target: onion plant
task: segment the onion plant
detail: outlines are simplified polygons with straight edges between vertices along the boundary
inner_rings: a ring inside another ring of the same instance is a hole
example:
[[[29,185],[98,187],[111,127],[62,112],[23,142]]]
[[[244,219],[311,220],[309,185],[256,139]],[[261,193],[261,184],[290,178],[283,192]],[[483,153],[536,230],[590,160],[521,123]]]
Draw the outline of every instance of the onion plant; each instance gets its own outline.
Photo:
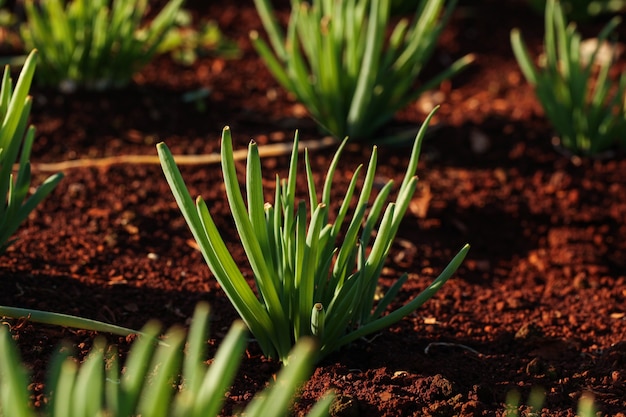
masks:
[[[237,179],[230,128],[223,129],[221,148],[222,168],[227,196],[237,230],[253,272],[258,296],[254,292],[227,248],[216,226],[205,201],[200,197],[193,201],[172,155],[164,143],[156,145],[165,175],[177,202],[212,272],[267,356],[286,361],[292,345],[302,337],[313,335],[320,339],[320,358],[353,341],[389,326],[417,309],[443,285],[460,265],[469,248],[465,245],[438,277],[422,292],[407,303],[391,312],[386,311],[409,276],[405,273],[378,302],[376,295],[380,273],[417,185],[416,169],[421,145],[431,114],[416,136],[407,170],[394,202],[387,203],[393,189],[393,181],[389,181],[374,198],[373,194],[377,156],[375,147],[366,170],[356,205],[351,207],[364,166],[358,166],[337,212],[330,214],[333,180],[345,139],[330,164],[322,191],[316,189],[308,156],[305,151],[305,162],[309,204],[296,200],[296,182],[298,159],[298,136],[296,132],[287,179],[276,178],[274,204],[265,203],[259,152],[256,144],[251,142],[248,149],[245,202]]]
[[[533,387],[530,392],[528,399],[527,405],[521,408],[526,408],[527,412],[523,414],[529,416],[540,415],[545,408],[544,403],[546,395],[543,389],[538,387]],[[593,396],[589,393],[583,393],[578,402],[578,409],[576,415],[580,417],[593,417],[597,415],[597,408],[595,405]],[[503,415],[507,417],[519,417],[521,394],[516,390],[512,390],[507,394],[506,401],[506,408]]]
[[[200,22],[198,30],[193,25],[191,13],[185,10],[178,13],[177,27],[169,31],[161,43],[157,51],[158,54],[169,53],[172,58],[176,63],[187,66],[193,65],[200,56],[219,56],[224,58],[233,59],[241,56],[241,52],[237,45],[236,41],[225,36],[216,21],[212,20]]]
[[[37,48],[41,51],[42,59],[41,71],[38,77],[44,84],[56,86],[63,90],[72,91],[79,87],[98,89],[122,87],[129,83],[132,76],[151,60],[170,29],[174,26],[177,14],[184,0],[170,0],[166,5],[150,23],[145,23],[145,16],[148,0],[70,0],[64,9],[62,0],[42,0],[36,4],[33,0],[25,0],[25,8],[27,20],[21,31],[25,43],[28,48]]]
[[[606,25],[597,38],[597,45],[589,59],[585,60],[581,52],[581,37],[574,24],[567,24],[561,7],[558,1],[548,0],[545,13],[545,36],[544,40],[545,58],[541,65],[535,66],[518,29],[514,29],[511,33],[512,48],[521,69],[528,82],[532,85],[547,117],[560,137],[562,145],[573,153],[580,155],[593,155],[611,148],[619,144],[626,145],[626,73],[623,73],[617,82],[613,82],[609,76],[610,62],[600,63],[595,59],[603,44],[619,23],[619,18],[614,18]]]
[[[31,185],[31,175],[29,158],[35,135],[35,127],[27,127],[32,100],[28,93],[36,67],[38,54],[37,50],[33,50],[26,60],[17,82],[14,87],[11,81],[9,67],[5,68],[0,91],[0,195],[6,195],[6,202],[0,206],[0,253],[4,252],[8,245],[13,241],[9,240],[19,226],[35,208],[57,185],[63,175],[58,173],[49,177],[28,197]],[[37,322],[90,329],[125,335],[135,332],[133,330],[84,318],[50,312],[6,306],[0,306],[0,317],[11,317],[16,318],[25,317]],[[14,175],[14,165],[20,151],[17,171]]]
[[[144,417],[209,417],[218,415],[239,366],[246,343],[247,330],[243,322],[235,322],[219,347],[210,365],[205,366],[206,332],[208,320],[208,306],[199,304],[194,315],[188,337],[181,328],[174,327],[159,341],[160,326],[154,322],[145,325],[141,336],[133,342],[124,365],[120,366],[117,349],[97,339],[82,365],[70,357],[69,348],[65,348],[52,359],[46,385],[48,396],[41,411],[37,412],[30,406],[27,377],[7,326],[0,325],[0,416],[25,417],[91,417],[96,416],[127,417],[140,415]],[[250,417],[286,415],[297,388],[310,374],[317,346],[310,338],[295,346],[290,355],[292,362],[280,372],[275,383],[254,398],[242,414]],[[332,396],[328,395],[315,405],[308,415],[314,417],[327,415]]]
[[[417,2],[413,20],[401,19],[388,37],[391,0],[349,0],[345,1],[313,0],[311,4],[298,0],[292,0],[292,11],[286,34],[277,21],[270,0],[254,0],[269,39],[269,44],[255,32],[251,33],[252,42],[276,80],[306,106],[312,117],[325,129],[337,137],[349,136],[356,140],[369,137],[392,118],[396,112],[412,102],[425,91],[454,75],[471,62],[472,56],[463,57],[429,81],[416,85],[416,80],[432,54],[440,34],[448,21],[457,0],[450,1],[444,9],[444,0],[428,0]]]
[[[30,112],[32,100],[28,94],[37,63],[37,51],[33,50],[29,55],[25,62],[16,84],[13,86],[8,65],[5,69],[0,88],[0,195],[7,199],[0,206],[0,254],[11,243],[10,239],[19,226],[42,200],[54,189],[62,177],[61,173],[50,176],[29,196],[31,188],[31,174],[29,158],[35,135],[35,128],[27,125]],[[13,165],[17,162],[18,169],[15,173]]]

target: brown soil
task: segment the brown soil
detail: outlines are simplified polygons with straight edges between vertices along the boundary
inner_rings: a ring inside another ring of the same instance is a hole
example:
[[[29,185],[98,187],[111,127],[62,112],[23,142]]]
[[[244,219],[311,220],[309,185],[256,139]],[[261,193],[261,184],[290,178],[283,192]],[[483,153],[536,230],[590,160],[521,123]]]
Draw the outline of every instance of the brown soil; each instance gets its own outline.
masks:
[[[506,393],[517,388],[525,399],[532,386],[546,391],[545,415],[573,417],[580,394],[592,392],[603,415],[617,415],[626,411],[626,161],[624,151],[605,159],[570,160],[551,145],[551,129],[509,50],[509,30],[518,26],[535,52],[540,50],[543,20],[518,1],[463,1],[426,72],[433,73],[454,58],[473,51],[477,59],[472,68],[399,114],[390,129],[418,127],[432,103],[442,103],[419,164],[420,187],[380,284],[387,286],[405,270],[411,276],[399,297],[398,305],[425,287],[466,241],[473,246],[462,268],[429,303],[408,318],[367,340],[361,340],[326,358],[316,369],[294,412],[299,416],[326,390],[334,388],[344,403],[340,416],[502,415]],[[0,304],[70,313],[138,329],[153,317],[168,325],[186,322],[198,300],[207,300],[212,307],[211,349],[217,346],[236,314],[204,264],[157,164],[125,164],[67,169],[59,187],[20,228],[17,241],[0,260]],[[306,141],[322,138],[302,108],[274,82],[246,39],[249,30],[262,28],[250,0],[227,5],[196,1],[188,4],[200,17],[217,19],[226,35],[237,40],[243,51],[241,59],[228,61],[218,57],[203,57],[190,67],[182,67],[162,56],[136,76],[134,85],[122,92],[62,94],[34,87],[33,123],[38,127],[38,140],[32,156],[36,185],[48,174],[36,164],[117,155],[156,155],[154,144],[163,139],[176,154],[204,154],[218,151],[221,128],[230,124],[239,149],[252,137],[261,144],[289,142],[297,127]],[[34,374],[36,401],[42,401],[42,373],[61,339],[68,339],[84,354],[96,334],[23,322],[13,328],[25,361]],[[242,267],[247,268],[229,216],[218,165],[183,166],[182,171],[193,194],[203,194]],[[279,364],[264,359],[252,342],[225,408],[224,415],[248,401],[276,372]],[[406,162],[406,149],[380,143],[380,176],[399,177]],[[337,190],[348,184],[350,171],[369,156],[369,146],[353,146],[344,156],[346,174],[337,180]],[[183,93],[205,87],[212,90],[203,110],[181,100]],[[286,157],[263,159],[268,180],[285,171]],[[314,170],[323,173],[334,150],[314,151]],[[127,346],[124,339],[109,336],[109,340]]]

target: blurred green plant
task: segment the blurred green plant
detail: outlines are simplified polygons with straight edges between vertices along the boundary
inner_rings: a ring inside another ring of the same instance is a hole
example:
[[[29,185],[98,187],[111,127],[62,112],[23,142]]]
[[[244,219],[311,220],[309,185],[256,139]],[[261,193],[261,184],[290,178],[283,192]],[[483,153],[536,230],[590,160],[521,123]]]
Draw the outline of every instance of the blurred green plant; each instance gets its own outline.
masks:
[[[0,193],[7,196],[6,203],[0,206],[0,253],[3,253],[12,242],[10,238],[30,213],[56,186],[63,176],[61,173],[50,176],[27,198],[30,189],[31,177],[29,158],[35,135],[35,129],[32,125],[26,130],[32,99],[28,94],[37,63],[38,52],[34,49],[26,59],[15,88],[12,83],[8,66],[5,70],[0,91],[0,113],[2,120],[0,127]],[[0,305],[0,316],[17,318],[24,317],[36,322],[102,331],[123,335],[136,333],[132,330],[88,319],[62,314]],[[21,147],[21,152],[16,176],[14,178],[13,169]]]
[[[547,117],[560,137],[561,143],[565,148],[578,155],[593,155],[611,148],[620,143],[626,145],[626,73],[622,73],[617,83],[612,82],[609,76],[612,58],[604,63],[596,59],[607,38],[620,22],[619,18],[614,18],[606,25],[597,38],[595,47],[588,58],[581,51],[581,35],[577,32],[574,24],[567,24],[560,3],[554,0],[548,0],[545,13],[545,35],[544,39],[545,57],[536,68],[518,29],[513,29],[511,33],[512,48],[521,70],[528,81],[532,85]]]
[[[209,366],[205,366],[206,334],[209,307],[201,303],[196,308],[187,338],[183,329],[174,327],[159,341],[160,326],[154,322],[146,324],[140,337],[133,342],[124,365],[120,367],[116,346],[107,347],[103,340],[97,339],[83,363],[79,365],[69,355],[70,348],[63,349],[52,360],[46,385],[48,396],[42,410],[36,413],[29,401],[28,380],[7,325],[0,325],[0,415],[16,417],[91,417],[96,416],[119,417],[141,416],[146,417],[209,417],[218,415],[240,363],[246,343],[247,329],[243,323],[235,322],[221,344]],[[277,381],[260,394],[256,395],[241,414],[250,417],[287,415],[292,399],[300,385],[310,374],[317,348],[313,339],[307,339],[296,345],[290,354],[291,363],[278,374]],[[327,415],[333,396],[328,394],[318,402],[309,413],[308,417],[319,417]]]
[[[399,227],[416,188],[417,179],[415,175],[422,141],[433,111],[422,126],[413,145],[410,162],[394,203],[386,203],[393,189],[393,181],[388,181],[369,205],[374,185],[377,157],[376,146],[373,151],[356,205],[351,207],[363,166],[357,167],[339,209],[334,215],[334,222],[329,222],[333,180],[346,140],[341,145],[330,164],[321,194],[316,189],[307,151],[304,156],[310,208],[308,213],[305,201],[296,202],[296,183],[299,144],[296,132],[287,179],[276,178],[274,205],[265,202],[259,152],[255,142],[249,144],[246,179],[246,206],[237,177],[230,128],[225,128],[222,133],[221,156],[226,193],[240,239],[252,269],[259,296],[255,295],[227,248],[215,225],[205,201],[199,196],[194,204],[172,155],[164,143],[157,145],[164,173],[180,208],[212,272],[268,357],[276,357],[285,362],[294,343],[303,337],[313,335],[320,339],[320,358],[353,341],[389,326],[416,310],[448,280],[460,265],[470,247],[466,244],[444,270],[426,289],[403,306],[385,315],[387,309],[408,277],[405,273],[379,300],[376,295],[380,274]]]
[[[35,135],[35,129],[32,125],[26,131],[32,100],[28,93],[37,64],[38,51],[34,49],[27,57],[14,89],[10,76],[10,71],[8,65],[5,70],[0,91],[0,114],[1,118],[0,133],[0,193],[6,195],[7,200],[0,208],[0,255],[12,242],[10,238],[19,226],[34,209],[56,186],[63,176],[61,172],[49,177],[27,198],[30,189],[31,177],[29,158]],[[16,318],[25,317],[37,322],[109,332],[122,335],[137,333],[132,330],[88,319],[62,314],[0,305],[0,317],[11,317]],[[21,149],[16,176],[13,175],[14,164]]]
[[[401,19],[388,37],[387,32],[390,25],[390,0],[351,0],[343,1],[313,0],[311,4],[298,0],[292,0],[292,11],[286,34],[279,25],[269,0],[254,0],[269,39],[269,45],[255,31],[250,34],[254,46],[277,81],[303,103],[320,126],[339,138],[348,136],[357,141],[375,135],[379,128],[391,120],[397,111],[405,107],[424,92],[457,73],[474,59],[471,55],[463,57],[429,81],[416,86],[416,79],[432,55],[440,34],[451,16],[456,0],[450,1],[444,9],[444,0],[429,0],[416,3],[414,20]]]
[[[522,414],[527,417],[539,417],[546,414],[542,410],[545,399],[545,393],[543,389],[535,387],[530,391],[526,413]],[[505,417],[516,417],[520,416],[520,408],[521,394],[516,389],[507,394],[505,411],[503,415]],[[596,417],[596,408],[594,404],[594,397],[586,393],[579,398],[577,417]]]
[[[626,10],[626,0],[561,0],[562,8],[564,13],[569,19],[580,22],[588,20],[604,14],[614,14],[622,12]],[[545,11],[547,0],[528,0],[531,7],[539,13],[543,14]]]
[[[10,11],[6,6],[7,0],[0,0],[0,28],[4,29],[6,27],[11,26],[16,23],[16,18],[15,14]]]
[[[192,65],[199,57],[213,55],[231,59],[237,58],[242,54],[236,42],[226,37],[222,32],[216,22],[211,20],[202,23],[197,31],[192,25],[192,18],[190,13],[186,10],[181,10],[178,14],[176,27],[169,31],[161,43],[158,49],[157,53],[169,53],[176,62],[183,65]]]
[[[31,185],[30,155],[35,135],[35,128],[27,125],[30,112],[32,100],[28,94],[37,63],[37,51],[33,50],[29,55],[19,76],[17,83],[13,85],[10,74],[10,68],[6,65],[0,89],[0,194],[7,199],[0,206],[0,254],[4,252],[11,243],[10,238],[15,232],[19,226],[42,200],[53,190],[64,175],[58,173],[49,177],[29,196]],[[17,161],[18,171],[14,174],[14,165]]]
[[[170,0],[166,5],[149,23],[144,23],[148,0],[70,0],[64,9],[62,0],[43,0],[35,4],[34,0],[25,0],[25,8],[27,20],[20,30],[27,48],[38,48],[41,52],[41,70],[37,78],[44,84],[58,87],[63,91],[71,92],[78,88],[95,89],[119,88],[128,84],[134,74],[151,61],[168,32],[174,25],[183,0]]]

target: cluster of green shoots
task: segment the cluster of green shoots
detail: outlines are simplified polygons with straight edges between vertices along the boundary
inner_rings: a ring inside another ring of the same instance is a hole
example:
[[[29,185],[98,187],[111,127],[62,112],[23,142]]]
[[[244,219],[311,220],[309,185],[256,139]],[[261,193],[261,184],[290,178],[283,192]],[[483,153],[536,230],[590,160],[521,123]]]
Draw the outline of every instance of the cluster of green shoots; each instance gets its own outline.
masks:
[[[241,52],[237,45],[236,41],[228,38],[221,31],[217,22],[213,20],[201,22],[198,28],[194,28],[192,14],[187,10],[182,10],[177,14],[176,26],[167,32],[166,36],[160,44],[157,50],[157,54],[164,54],[168,53],[176,63],[187,66],[193,65],[199,57],[208,55],[215,56],[220,56],[226,58],[240,58]]]
[[[611,62],[599,63],[596,58],[607,39],[619,23],[619,18],[612,19],[597,37],[597,45],[589,57],[585,58],[581,51],[581,35],[577,32],[574,24],[567,24],[560,3],[555,0],[547,0],[545,15],[545,36],[544,40],[545,58],[539,67],[535,66],[526,46],[521,38],[519,30],[515,29],[511,32],[512,47],[520,67],[528,82],[534,86],[538,98],[547,117],[560,137],[562,146],[578,155],[586,156],[597,154],[619,145],[626,146],[626,74],[622,74],[618,82],[614,83],[609,76]]]
[[[12,242],[11,238],[19,226],[43,199],[52,192],[63,176],[60,172],[48,178],[29,196],[31,185],[31,175],[29,158],[35,136],[35,128],[31,126],[27,128],[32,99],[28,94],[37,64],[38,53],[36,49],[29,54],[25,62],[15,87],[10,79],[10,69],[6,67],[0,91],[0,193],[6,196],[5,202],[0,205],[0,253],[1,255]],[[84,318],[49,312],[5,306],[0,306],[0,316],[17,317],[27,317],[37,322],[81,328],[127,335],[135,332],[132,330]],[[13,171],[17,160],[17,173]]]
[[[456,1],[449,1],[444,12],[444,0],[430,0],[415,2],[415,15],[412,21],[400,19],[389,36],[391,0],[351,0],[343,1],[313,0],[311,4],[298,0],[293,0],[290,20],[286,33],[279,25],[269,0],[254,0],[269,39],[269,45],[255,32],[250,33],[253,44],[278,82],[301,102],[322,128],[339,138],[348,136],[355,140],[371,137],[399,111],[429,89],[457,73],[472,61],[472,56],[464,56],[428,82],[416,86],[416,80],[432,54],[438,39],[454,8]]]
[[[0,205],[0,254],[4,253],[7,247],[14,241],[10,239],[21,224],[43,199],[52,192],[63,177],[61,172],[48,177],[29,197],[31,185],[30,155],[35,136],[35,126],[27,126],[32,100],[28,94],[37,65],[38,51],[34,49],[26,59],[17,82],[14,86],[10,76],[10,67],[5,68],[0,94],[0,193],[6,196],[6,201]],[[124,335],[137,333],[133,330],[84,318],[50,312],[6,306],[0,306],[0,317],[26,317],[37,322],[92,330]],[[13,172],[17,163],[17,172]]]
[[[62,0],[43,0],[35,4],[34,0],[25,0],[25,8],[27,21],[21,29],[22,37],[28,49],[38,48],[41,53],[41,71],[37,78],[45,84],[56,86],[65,91],[72,91],[78,88],[99,89],[122,87],[129,83],[132,76],[152,59],[169,31],[174,25],[183,0],[170,0],[162,10],[147,24],[144,20],[149,0],[71,0],[64,7]]]
[[[35,136],[35,128],[28,125],[32,99],[28,94],[37,63],[37,51],[32,51],[26,60],[15,87],[12,82],[8,65],[5,69],[0,88],[0,196],[7,199],[0,205],[0,255],[10,243],[10,239],[20,225],[34,208],[54,189],[63,176],[59,173],[51,176],[47,179],[29,196],[31,184],[30,155]],[[18,163],[18,171],[14,174],[14,163]]]
[[[393,186],[391,179],[373,198],[377,153],[374,149],[365,173],[356,205],[351,207],[364,167],[359,166],[353,176],[337,212],[330,214],[332,186],[344,141],[329,166],[322,191],[317,191],[308,155],[305,151],[305,168],[308,187],[308,202],[296,200],[296,180],[298,169],[298,136],[296,132],[287,179],[276,177],[274,204],[264,201],[263,179],[257,145],[253,142],[249,145],[244,199],[237,177],[230,128],[225,128],[222,133],[221,160],[227,197],[238,233],[253,273],[258,297],[230,253],[215,224],[205,201],[199,196],[194,204],[170,150],[162,143],[157,146],[167,181],[208,265],[228,297],[257,340],[266,356],[288,361],[288,353],[295,342],[306,336],[316,336],[320,342],[320,358],[359,338],[387,327],[416,310],[446,282],[460,265],[470,247],[464,246],[438,277],[421,293],[401,307],[386,313],[408,275],[404,273],[376,304],[376,294],[382,268],[416,188],[417,179],[415,175],[422,140],[433,111],[416,136],[407,170],[394,202],[388,202]]]
[[[124,363],[120,365],[116,346],[106,346],[103,340],[97,339],[84,361],[80,365],[69,355],[70,348],[63,349],[52,359],[46,382],[47,400],[41,410],[35,412],[30,404],[29,381],[7,326],[0,323],[0,416],[23,417],[91,417],[96,416],[127,417],[140,415],[144,417],[213,417],[220,413],[227,393],[239,367],[246,344],[247,330],[242,322],[234,322],[208,367],[205,363],[208,317],[208,307],[202,303],[197,306],[188,335],[181,328],[173,327],[159,340],[160,326],[154,322],[148,323],[131,346]],[[309,339],[301,341],[290,353],[290,364],[282,369],[271,386],[255,396],[241,414],[249,417],[286,416],[297,388],[310,376],[316,353],[315,341]],[[330,393],[320,400],[309,412],[308,417],[326,417],[333,397]]]
[[[534,387],[529,394],[528,401],[526,407],[526,411],[523,415],[530,417],[544,415],[543,405],[545,400],[545,391],[538,387]],[[520,417],[520,408],[521,394],[516,389],[508,393],[506,400],[506,408],[503,417]],[[597,412],[594,402],[593,396],[585,392],[579,399],[577,416],[582,417],[595,417]]]

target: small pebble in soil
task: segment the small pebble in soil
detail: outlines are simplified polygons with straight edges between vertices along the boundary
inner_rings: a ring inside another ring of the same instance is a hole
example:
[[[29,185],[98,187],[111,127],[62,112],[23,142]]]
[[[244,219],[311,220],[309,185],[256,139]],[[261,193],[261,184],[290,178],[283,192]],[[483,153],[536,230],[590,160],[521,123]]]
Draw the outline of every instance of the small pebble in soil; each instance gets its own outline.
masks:
[[[522,341],[527,343],[532,341],[543,337],[543,331],[541,327],[534,323],[530,322],[531,323],[526,323],[516,332],[515,336],[515,340]]]
[[[526,371],[527,375],[537,377],[546,377],[550,379],[556,379],[557,375],[556,369],[551,365],[546,362],[540,358],[536,357],[529,362],[526,367]]]

